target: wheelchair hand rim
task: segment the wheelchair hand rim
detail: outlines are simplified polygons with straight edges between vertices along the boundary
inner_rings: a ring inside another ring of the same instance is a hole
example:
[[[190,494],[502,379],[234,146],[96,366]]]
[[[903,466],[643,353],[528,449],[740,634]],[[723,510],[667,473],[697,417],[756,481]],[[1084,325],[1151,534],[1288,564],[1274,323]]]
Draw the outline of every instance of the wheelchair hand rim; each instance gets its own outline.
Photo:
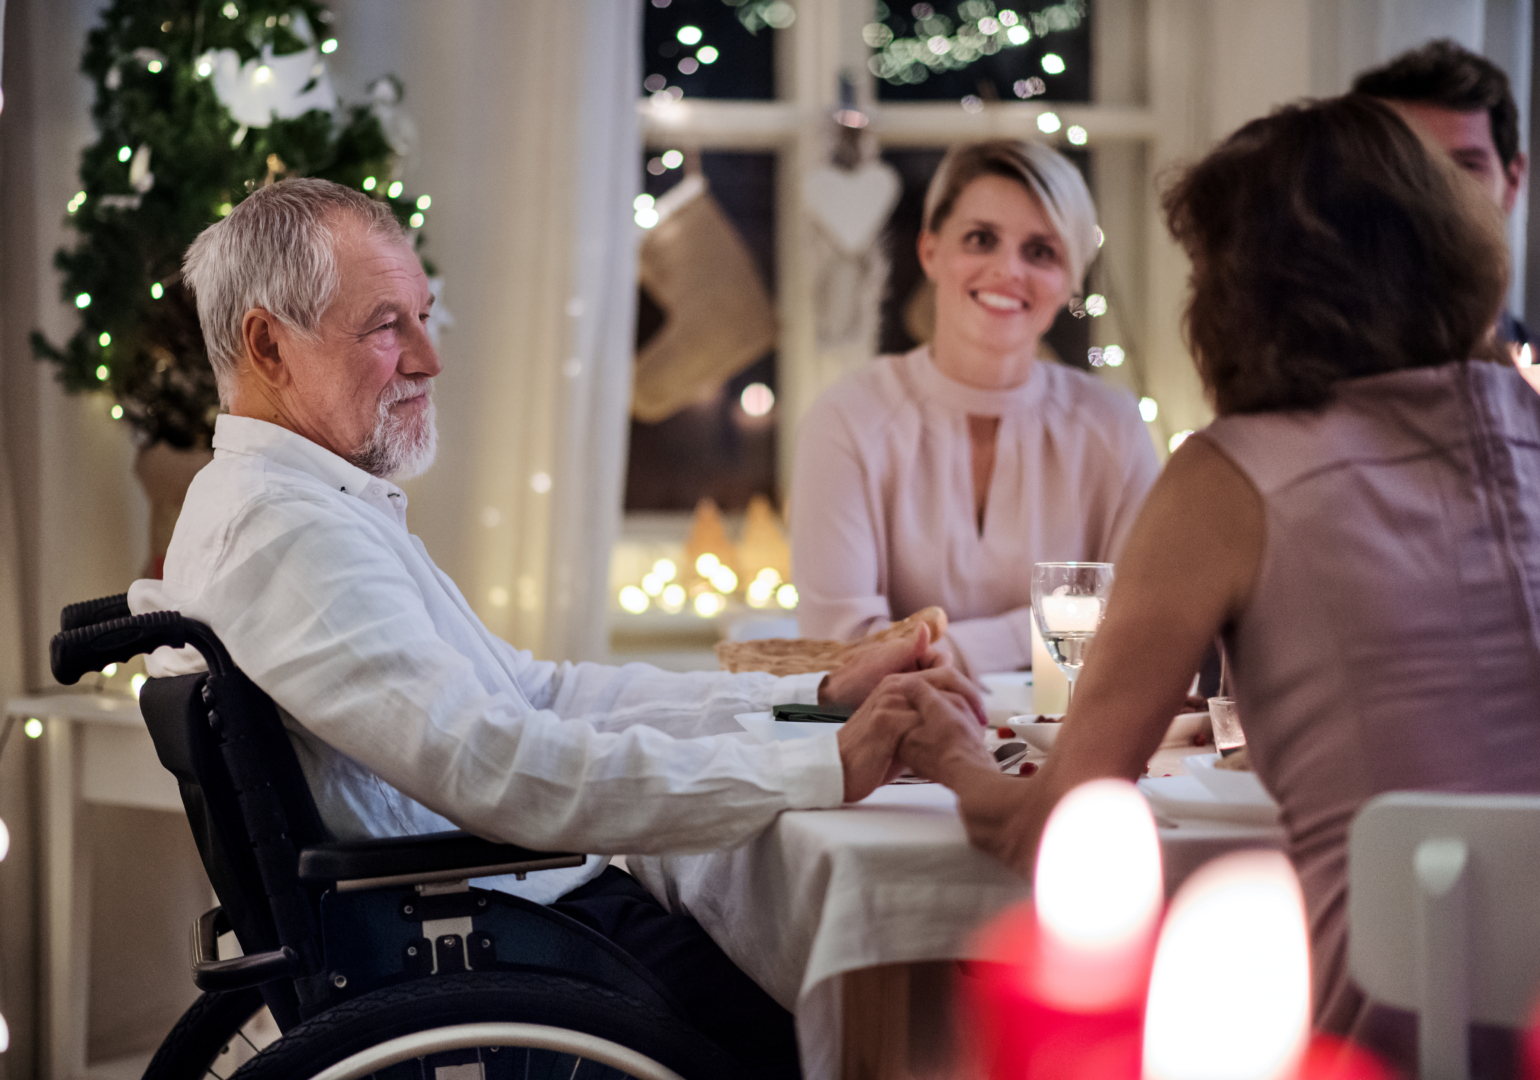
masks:
[[[400,1036],[360,1051],[312,1076],[309,1080],[355,1080],[392,1065],[431,1053],[488,1046],[502,1046],[550,1050],[574,1055],[619,1069],[638,1080],[685,1080],[679,1074],[636,1051],[599,1037],[565,1028],[517,1022],[482,1022],[446,1026]]]

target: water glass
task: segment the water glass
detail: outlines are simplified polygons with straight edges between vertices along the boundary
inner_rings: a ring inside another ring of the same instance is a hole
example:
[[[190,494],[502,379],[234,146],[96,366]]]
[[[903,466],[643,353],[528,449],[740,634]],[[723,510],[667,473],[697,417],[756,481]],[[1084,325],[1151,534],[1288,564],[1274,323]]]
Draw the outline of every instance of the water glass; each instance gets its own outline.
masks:
[[[1242,729],[1238,710],[1234,699],[1229,697],[1212,697],[1208,699],[1210,717],[1216,749],[1223,758],[1243,748],[1247,742]]]
[[[1113,576],[1113,564],[1081,562],[1041,562],[1034,565],[1032,584],[1032,609],[1046,649],[1068,679],[1071,700],[1075,682],[1084,664],[1090,643],[1103,618]]]

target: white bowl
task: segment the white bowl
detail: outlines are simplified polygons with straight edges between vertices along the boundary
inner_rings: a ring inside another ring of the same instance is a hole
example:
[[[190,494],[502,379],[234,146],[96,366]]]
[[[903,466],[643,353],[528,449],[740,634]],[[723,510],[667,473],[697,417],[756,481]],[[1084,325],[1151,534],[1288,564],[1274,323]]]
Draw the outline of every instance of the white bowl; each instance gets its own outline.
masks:
[[[1016,736],[1026,742],[1033,748],[1045,753],[1049,751],[1063,726],[1062,722],[1036,722],[1038,714],[1022,714],[1010,718],[1007,724]],[[1063,714],[1044,714],[1061,721]]]
[[[1193,746],[1192,740],[1199,732],[1210,728],[1210,714],[1206,712],[1191,712],[1178,714],[1173,720],[1162,742],[1162,747]],[[1213,744],[1211,735],[1208,740],[1208,745]]]
[[[1184,756],[1182,762],[1188,773],[1197,780],[1219,801],[1234,804],[1274,806],[1274,802],[1253,772],[1218,769],[1214,766],[1219,759],[1218,753]]]

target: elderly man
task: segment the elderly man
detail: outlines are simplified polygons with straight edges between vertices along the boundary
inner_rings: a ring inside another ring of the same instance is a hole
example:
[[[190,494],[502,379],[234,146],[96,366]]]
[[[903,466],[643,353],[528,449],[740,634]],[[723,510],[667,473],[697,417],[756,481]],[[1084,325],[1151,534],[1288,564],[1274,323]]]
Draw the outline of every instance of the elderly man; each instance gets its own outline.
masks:
[[[134,612],[174,608],[213,627],[239,665],[278,705],[325,823],[341,839],[461,828],[534,847],[607,853],[702,850],[742,843],[786,809],[834,806],[863,797],[892,774],[916,695],[946,694],[982,718],[975,690],[931,649],[926,636],[866,647],[827,676],[670,674],[639,664],[619,668],[538,662],[492,635],[405,525],[406,497],[388,478],[420,474],[431,463],[436,441],[430,385],[442,367],[425,330],[432,298],[420,264],[387,206],[327,181],[300,178],[258,190],[193,242],[184,265],[227,413],[216,422],[214,461],[193,480],[166,559],[164,581],[137,581],[129,594]],[[492,885],[560,908],[628,949],[671,988],[694,1023],[739,1059],[772,1075],[796,1074],[790,1017],[732,966],[692,920],[668,914],[625,874],[591,855],[585,866]],[[762,746],[736,736],[733,714],[788,701],[861,706],[836,735]],[[156,656],[154,674],[184,671],[181,655]]]
[[[1358,74],[1351,90],[1385,100],[1425,136],[1448,152],[1453,161],[1473,178],[1505,216],[1512,212],[1527,172],[1527,157],[1519,146],[1518,110],[1506,75],[1494,63],[1448,39],[1433,41],[1397,56],[1384,65]],[[1516,359],[1529,340],[1526,326],[1505,309],[1498,318],[1497,335],[1511,346]]]

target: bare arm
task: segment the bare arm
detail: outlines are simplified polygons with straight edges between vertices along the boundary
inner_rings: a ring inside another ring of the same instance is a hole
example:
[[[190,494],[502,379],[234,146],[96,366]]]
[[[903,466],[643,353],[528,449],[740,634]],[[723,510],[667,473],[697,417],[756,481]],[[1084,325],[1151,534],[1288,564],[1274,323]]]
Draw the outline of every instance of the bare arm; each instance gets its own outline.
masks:
[[[1025,874],[1030,872],[1042,827],[1058,798],[1083,782],[1102,777],[1137,778],[1157,746],[1212,638],[1246,607],[1261,560],[1265,533],[1261,496],[1233,463],[1207,441],[1193,437],[1173,455],[1131,531],[1120,558],[1106,616],[1076,690],[1064,728],[1041,775],[1024,783],[957,757],[937,759],[926,771],[957,791],[971,842]]]

